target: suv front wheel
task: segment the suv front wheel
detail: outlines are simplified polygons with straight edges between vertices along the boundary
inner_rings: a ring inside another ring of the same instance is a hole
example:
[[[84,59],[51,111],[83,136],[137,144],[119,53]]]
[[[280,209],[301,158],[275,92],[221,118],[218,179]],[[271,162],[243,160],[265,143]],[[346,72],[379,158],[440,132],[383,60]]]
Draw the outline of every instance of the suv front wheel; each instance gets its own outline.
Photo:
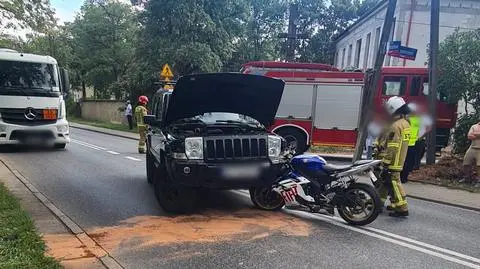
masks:
[[[165,169],[164,164],[160,164],[160,165],[157,169],[156,167],[154,185],[155,189],[155,193],[157,200],[160,205],[166,212],[179,214],[190,213],[194,211],[197,200],[198,192],[193,188],[181,186],[172,183],[172,178]]]

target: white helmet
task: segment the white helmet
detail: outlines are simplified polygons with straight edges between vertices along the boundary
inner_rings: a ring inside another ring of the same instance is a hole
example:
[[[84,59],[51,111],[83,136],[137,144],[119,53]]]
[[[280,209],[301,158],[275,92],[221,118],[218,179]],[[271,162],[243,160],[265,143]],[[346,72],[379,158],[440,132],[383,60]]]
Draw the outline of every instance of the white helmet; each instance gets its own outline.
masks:
[[[402,97],[394,96],[390,98],[389,98],[385,104],[385,108],[390,115],[392,115],[399,109],[405,105],[406,103]]]

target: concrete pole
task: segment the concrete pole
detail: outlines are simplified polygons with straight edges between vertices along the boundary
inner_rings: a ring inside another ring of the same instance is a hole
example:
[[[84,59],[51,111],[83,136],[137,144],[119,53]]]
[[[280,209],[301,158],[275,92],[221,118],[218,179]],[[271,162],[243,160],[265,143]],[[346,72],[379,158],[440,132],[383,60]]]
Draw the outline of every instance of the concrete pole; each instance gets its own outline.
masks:
[[[288,30],[287,43],[287,47],[286,60],[289,62],[294,62],[295,58],[296,41],[297,33],[297,27],[296,22],[298,18],[298,4],[294,3],[292,3],[289,7],[289,21]]]
[[[440,0],[431,0],[431,21],[430,30],[429,61],[429,94],[428,96],[429,112],[433,119],[432,129],[427,138],[427,156],[426,161],[428,165],[435,164],[436,144],[436,107],[437,97],[438,61],[439,39],[439,24],[440,4]]]
[[[366,83],[364,89],[364,98],[362,101],[362,117],[360,118],[359,129],[353,161],[354,162],[361,159],[368,132],[367,128],[371,118],[374,98],[377,86],[380,80],[383,64],[392,27],[393,26],[394,16],[397,0],[389,0],[386,14],[379,46],[375,60],[373,75],[365,77]]]

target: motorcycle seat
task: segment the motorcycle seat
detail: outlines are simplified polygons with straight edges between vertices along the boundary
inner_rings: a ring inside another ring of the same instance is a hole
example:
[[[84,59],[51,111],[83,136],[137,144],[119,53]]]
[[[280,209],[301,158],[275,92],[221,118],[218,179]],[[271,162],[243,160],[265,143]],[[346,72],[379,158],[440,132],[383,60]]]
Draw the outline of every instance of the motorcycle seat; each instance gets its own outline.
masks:
[[[359,160],[358,162],[357,160],[354,164],[348,165],[338,165],[330,164],[328,163],[323,166],[324,171],[329,174],[338,173],[346,171],[354,167],[362,165],[373,162],[373,160]]]

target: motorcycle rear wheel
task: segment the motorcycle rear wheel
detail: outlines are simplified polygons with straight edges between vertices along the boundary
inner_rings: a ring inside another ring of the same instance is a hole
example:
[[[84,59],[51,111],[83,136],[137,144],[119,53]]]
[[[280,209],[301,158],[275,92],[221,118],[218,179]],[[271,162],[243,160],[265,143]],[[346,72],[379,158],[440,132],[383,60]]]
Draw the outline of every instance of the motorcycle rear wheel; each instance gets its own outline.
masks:
[[[352,225],[361,226],[371,223],[377,218],[381,211],[382,207],[382,203],[379,195],[373,187],[369,185],[361,183],[354,183],[348,187],[345,193],[347,197],[344,203],[338,204],[337,207],[339,214],[345,221]]]
[[[249,189],[251,201],[257,208],[264,210],[272,211],[276,211],[282,209],[285,204],[283,199],[280,194],[273,191],[270,186],[268,187],[254,187]]]

